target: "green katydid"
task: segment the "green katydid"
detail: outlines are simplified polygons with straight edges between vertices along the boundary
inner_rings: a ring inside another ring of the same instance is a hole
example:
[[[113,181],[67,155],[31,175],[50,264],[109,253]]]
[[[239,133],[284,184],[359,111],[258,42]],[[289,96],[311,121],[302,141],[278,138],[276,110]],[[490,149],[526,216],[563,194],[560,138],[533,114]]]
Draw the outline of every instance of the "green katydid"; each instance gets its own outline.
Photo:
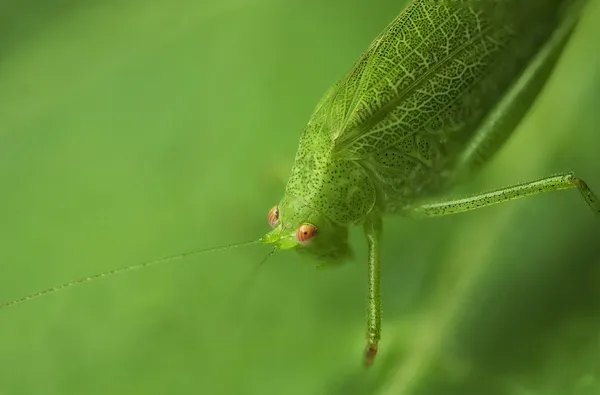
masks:
[[[477,170],[497,152],[532,105],[552,71],[579,18],[585,0],[414,0],[375,40],[350,71],[326,92],[314,111],[301,137],[293,168],[282,200],[268,212],[268,222],[274,228],[259,240],[176,255],[112,270],[44,290],[4,304],[0,309],[69,287],[112,275],[190,256],[253,244],[274,244],[274,251],[295,248],[323,263],[337,263],[349,257],[348,228],[354,225],[362,225],[368,242],[368,301],[367,344],[364,357],[365,365],[371,365],[377,352],[381,329],[380,283],[382,216],[395,214],[407,216],[432,217],[472,210],[548,191],[577,188],[593,211],[600,215],[600,200],[583,181],[571,174],[562,174],[449,201],[434,200]]]

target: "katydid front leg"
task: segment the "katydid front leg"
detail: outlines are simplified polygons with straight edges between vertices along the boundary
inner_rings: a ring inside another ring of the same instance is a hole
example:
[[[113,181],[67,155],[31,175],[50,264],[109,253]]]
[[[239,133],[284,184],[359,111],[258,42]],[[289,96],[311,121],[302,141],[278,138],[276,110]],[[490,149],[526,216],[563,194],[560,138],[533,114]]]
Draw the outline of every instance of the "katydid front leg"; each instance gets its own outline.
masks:
[[[364,229],[368,244],[368,296],[367,319],[367,344],[364,359],[365,366],[370,366],[373,362],[377,352],[381,331],[381,302],[380,279],[380,268],[381,264],[380,260],[382,224],[381,218],[378,214],[374,214],[367,219],[364,225]]]

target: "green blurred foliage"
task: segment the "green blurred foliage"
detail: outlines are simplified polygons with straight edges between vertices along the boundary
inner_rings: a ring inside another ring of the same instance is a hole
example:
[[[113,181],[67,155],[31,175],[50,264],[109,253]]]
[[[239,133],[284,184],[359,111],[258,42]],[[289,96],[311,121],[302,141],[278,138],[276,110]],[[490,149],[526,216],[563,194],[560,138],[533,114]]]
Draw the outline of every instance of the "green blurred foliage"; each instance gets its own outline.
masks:
[[[600,224],[574,190],[540,196],[457,216],[421,221],[386,219],[383,284],[384,320],[381,356],[372,370],[365,372],[359,363],[364,342],[365,246],[359,229],[352,233],[357,259],[342,267],[320,270],[291,251],[273,256],[254,277],[253,270],[269,248],[258,246],[205,256],[99,281],[0,311],[0,395],[111,394],[423,394],[590,395],[600,393]],[[321,94],[350,67],[379,31],[404,7],[402,1],[341,1],[223,0],[219,2],[115,0],[102,2],[30,1],[0,3],[0,300],[5,301],[88,274],[168,254],[256,238],[267,230],[266,211],[280,199],[302,128]],[[600,58],[597,46],[600,35],[600,2],[594,0],[543,95],[501,153],[463,191],[480,191],[572,169],[600,192]]]

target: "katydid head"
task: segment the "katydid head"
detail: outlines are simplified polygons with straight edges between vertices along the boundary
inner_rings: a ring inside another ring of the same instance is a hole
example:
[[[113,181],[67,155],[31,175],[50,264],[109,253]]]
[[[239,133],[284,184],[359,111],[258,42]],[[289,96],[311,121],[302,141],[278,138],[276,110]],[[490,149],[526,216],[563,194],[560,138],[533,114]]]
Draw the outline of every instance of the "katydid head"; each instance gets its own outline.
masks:
[[[269,211],[268,221],[273,230],[260,239],[263,243],[274,244],[277,250],[296,248],[301,253],[306,253],[311,255],[321,263],[338,263],[350,257],[351,251],[348,242],[348,227],[337,224],[325,215],[311,207],[299,199],[286,195],[280,203]]]

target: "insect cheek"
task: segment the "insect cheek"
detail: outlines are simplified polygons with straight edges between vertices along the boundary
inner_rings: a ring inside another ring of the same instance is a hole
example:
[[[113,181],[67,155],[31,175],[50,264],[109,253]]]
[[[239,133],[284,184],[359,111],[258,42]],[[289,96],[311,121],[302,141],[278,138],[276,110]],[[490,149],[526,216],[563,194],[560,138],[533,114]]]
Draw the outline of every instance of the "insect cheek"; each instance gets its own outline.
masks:
[[[296,237],[297,241],[301,243],[305,243],[307,242],[316,235],[317,231],[316,227],[314,225],[308,224],[303,224],[298,227],[298,228],[296,232]]]
[[[269,224],[273,229],[277,226],[279,219],[279,213],[278,206],[274,206],[269,212],[268,215],[268,220]]]

